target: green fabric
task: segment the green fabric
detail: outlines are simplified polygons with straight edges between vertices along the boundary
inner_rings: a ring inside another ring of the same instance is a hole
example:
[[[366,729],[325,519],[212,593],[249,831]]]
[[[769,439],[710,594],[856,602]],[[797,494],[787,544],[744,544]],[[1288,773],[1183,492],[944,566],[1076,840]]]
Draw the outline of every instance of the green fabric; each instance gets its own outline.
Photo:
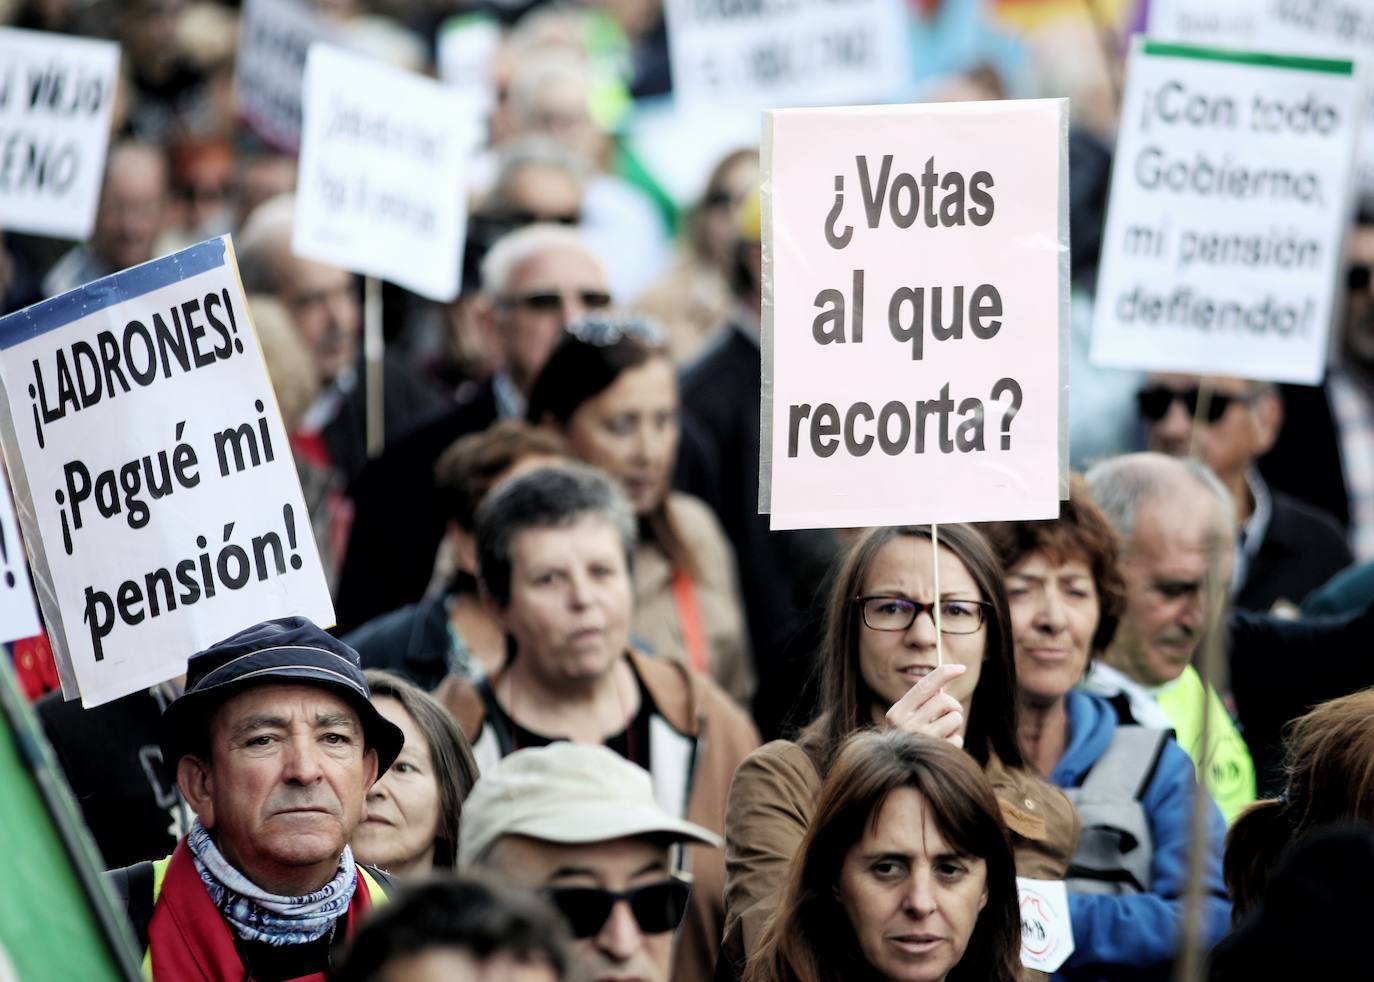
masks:
[[[137,978],[132,939],[102,881],[97,854],[35,718],[14,685],[7,657],[0,651],[0,788],[0,862],[0,957],[9,959],[19,979],[78,979],[88,982]],[[59,824],[70,830],[67,836],[59,832]],[[98,911],[105,916],[104,928]]]
[[[1215,690],[1208,686],[1207,697],[1211,702],[1209,774],[1199,773],[1229,824],[1257,797],[1255,769],[1248,748]],[[1190,665],[1177,680],[1157,693],[1156,700],[1174,727],[1177,740],[1198,766],[1202,755],[1202,723],[1204,692],[1200,676]]]

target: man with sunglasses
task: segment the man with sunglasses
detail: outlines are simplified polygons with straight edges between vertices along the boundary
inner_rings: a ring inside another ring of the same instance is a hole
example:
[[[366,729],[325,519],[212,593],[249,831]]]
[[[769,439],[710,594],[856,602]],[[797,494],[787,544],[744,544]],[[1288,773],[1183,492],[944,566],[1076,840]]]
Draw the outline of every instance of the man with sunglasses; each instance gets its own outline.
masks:
[[[465,802],[458,857],[459,870],[482,869],[506,881],[542,892],[563,914],[574,937],[574,953],[588,982],[635,980],[665,982],[672,977],[673,934],[686,912],[691,891],[690,878],[674,869],[675,844],[692,843],[719,848],[719,839],[706,829],[669,814],[656,801],[649,773],[604,746],[559,742],[547,746],[516,751],[485,772]]]
[[[1238,529],[1231,594],[1237,608],[1294,612],[1305,596],[1353,560],[1336,520],[1303,502],[1270,487],[1257,470],[1256,461],[1274,445],[1283,422],[1283,404],[1275,384],[1235,378],[1208,378],[1206,393],[1198,375],[1152,375],[1137,395],[1138,410],[1147,428],[1148,448],[1176,457],[1187,457],[1195,450],[1227,489],[1235,504]]]

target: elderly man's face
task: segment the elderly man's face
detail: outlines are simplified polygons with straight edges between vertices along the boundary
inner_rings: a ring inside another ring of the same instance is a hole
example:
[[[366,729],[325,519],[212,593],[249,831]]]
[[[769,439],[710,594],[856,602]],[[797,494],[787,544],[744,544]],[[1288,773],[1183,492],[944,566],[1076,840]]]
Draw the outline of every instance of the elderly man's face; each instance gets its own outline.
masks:
[[[265,890],[296,895],[316,889],[333,877],[343,848],[364,816],[365,795],[377,776],[376,752],[365,749],[363,728],[357,713],[344,699],[318,686],[271,684],[255,687],[230,698],[217,709],[210,722],[210,760],[183,757],[177,773],[181,789],[203,825],[213,831],[218,846],[232,864]]]
[[[1162,685],[1178,677],[1188,665],[1203,635],[1216,621],[1225,583],[1229,580],[1232,558],[1229,530],[1222,530],[1217,501],[1206,489],[1190,485],[1141,504],[1134,532],[1120,563],[1126,587],[1125,609],[1107,660],[1146,686]],[[1209,582],[1209,571],[1217,578]]]
[[[280,298],[291,314],[298,333],[313,356],[320,381],[326,384],[354,363],[357,356],[361,314],[351,274],[344,270],[295,256],[285,249],[280,257]]]
[[[167,221],[169,205],[169,176],[166,164],[158,154],[144,147],[121,147],[113,151],[108,165],[92,237],[92,245],[97,254],[116,271],[152,260],[156,241]]]
[[[535,890],[556,890],[560,888],[598,889],[617,893],[666,880],[671,870],[668,846],[641,839],[628,838],[578,845],[554,843],[511,834],[498,842],[482,865],[518,885]],[[615,902],[606,921],[594,935],[574,940],[574,951],[585,976],[592,982],[632,979],[642,982],[665,982],[670,978],[673,931],[648,933],[641,928],[627,901]]]
[[[499,614],[507,632],[515,639],[520,658],[528,658],[529,669],[554,686],[581,686],[604,676],[627,649],[632,605],[632,586],[621,537],[608,520],[589,514],[570,526],[526,529],[515,536],[512,546],[510,602]]]
[[[533,256],[518,266],[510,277],[503,296],[494,298],[493,346],[516,388],[527,395],[537,376],[558,342],[567,323],[594,311],[605,309],[610,303],[609,287],[605,275],[593,257],[580,249],[559,247]]]
[[[1252,381],[1230,378],[1215,378],[1208,380],[1213,392],[1211,409],[1214,413],[1224,401],[1225,409],[1215,421],[1200,420],[1196,439],[1198,451],[1211,470],[1227,482],[1238,479],[1257,457],[1268,451],[1277,437],[1281,414],[1278,397],[1271,392],[1261,392]],[[1196,375],[1163,374],[1150,376],[1145,388],[1165,390],[1176,395],[1161,420],[1147,420],[1149,449],[1177,457],[1188,457],[1192,447],[1194,418],[1185,405],[1184,395],[1198,390],[1201,379]]]

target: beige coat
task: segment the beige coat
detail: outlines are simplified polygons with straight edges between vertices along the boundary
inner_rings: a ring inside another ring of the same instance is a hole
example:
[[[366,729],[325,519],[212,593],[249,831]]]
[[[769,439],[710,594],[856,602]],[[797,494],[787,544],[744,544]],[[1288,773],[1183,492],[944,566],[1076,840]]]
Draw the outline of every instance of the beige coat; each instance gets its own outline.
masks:
[[[695,585],[696,604],[708,648],[712,678],[739,704],[748,708],[753,694],[755,682],[748,645],[748,638],[738,587],[735,556],[715,516],[705,504],[695,497],[673,492],[667,503],[674,527],[700,569]],[[634,557],[635,603],[633,631],[657,656],[686,663],[688,657],[673,589],[673,573],[665,553],[655,544],[640,542]]]
[[[651,755],[656,799],[681,803],[669,809],[721,836],[725,831],[725,797],[737,765],[759,746],[758,734],[749,718],[711,681],[678,663],[628,652],[629,662],[658,710],[651,723]],[[708,982],[712,979],[724,923],[725,862],[721,850],[704,845],[691,845],[686,848],[685,865],[695,878],[689,911],[678,933],[674,961],[673,982]],[[485,726],[485,705],[470,680],[449,676],[434,694],[448,708],[472,743],[479,765],[488,766],[499,753],[494,734]],[[499,684],[499,674],[490,680],[494,688]]]
[[[757,949],[788,877],[816,805],[822,782],[808,755],[795,743],[778,739],[763,746],[741,763],[730,788],[726,812],[726,925],[721,954],[739,966]],[[1072,804],[1061,791],[1028,772],[1006,768],[995,756],[984,771],[997,794],[1005,822],[1012,833],[1017,875],[1035,878],[1062,879],[1077,845],[1080,823]]]

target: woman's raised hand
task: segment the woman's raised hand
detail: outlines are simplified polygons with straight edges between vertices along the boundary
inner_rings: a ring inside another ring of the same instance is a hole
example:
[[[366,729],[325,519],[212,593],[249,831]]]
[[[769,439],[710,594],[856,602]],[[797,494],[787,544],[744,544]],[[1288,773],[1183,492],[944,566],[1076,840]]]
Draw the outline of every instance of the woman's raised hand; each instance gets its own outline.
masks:
[[[965,664],[949,663],[937,667],[911,687],[909,691],[888,710],[886,717],[889,724],[902,730],[946,740],[956,747],[962,748],[964,718],[962,706],[956,699],[943,691],[944,687],[967,670]]]

